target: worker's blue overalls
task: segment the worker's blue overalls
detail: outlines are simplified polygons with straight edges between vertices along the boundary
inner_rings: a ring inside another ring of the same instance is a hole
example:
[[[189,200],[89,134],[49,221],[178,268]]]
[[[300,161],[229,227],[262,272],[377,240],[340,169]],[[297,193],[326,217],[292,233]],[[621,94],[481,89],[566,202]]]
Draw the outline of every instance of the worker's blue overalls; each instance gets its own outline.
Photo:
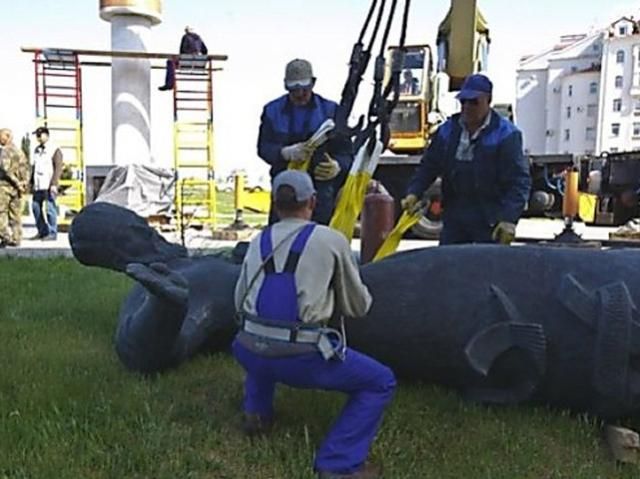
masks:
[[[346,474],[357,471],[367,458],[369,448],[377,432],[385,405],[391,400],[396,383],[391,369],[364,355],[347,347],[343,361],[335,357],[326,361],[318,351],[311,351],[299,354],[268,357],[249,350],[236,338],[233,345],[234,355],[247,372],[245,382],[244,413],[257,414],[265,418],[273,418],[273,399],[276,383],[282,383],[292,387],[340,391],[348,394],[349,398],[340,416],[335,422],[316,454],[315,470]],[[300,256],[316,224],[310,223],[297,234],[289,253],[283,271],[275,272],[273,258],[267,260],[272,251],[271,226],[261,234],[261,254],[264,264],[265,277],[258,294],[257,305],[257,317],[266,324],[281,324],[285,321],[293,327],[303,326],[298,314],[297,295],[294,275]]]

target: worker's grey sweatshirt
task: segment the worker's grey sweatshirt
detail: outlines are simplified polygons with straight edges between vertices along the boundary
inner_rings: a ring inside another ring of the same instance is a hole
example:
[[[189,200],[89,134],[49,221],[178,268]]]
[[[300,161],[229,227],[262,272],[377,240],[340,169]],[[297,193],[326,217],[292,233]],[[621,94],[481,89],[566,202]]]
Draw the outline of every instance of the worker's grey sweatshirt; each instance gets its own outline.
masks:
[[[361,317],[371,308],[372,299],[368,290],[361,280],[358,267],[354,259],[348,242],[342,234],[325,226],[316,225],[301,255],[295,274],[299,318],[306,323],[325,323],[335,311],[347,317]],[[235,305],[237,310],[256,315],[256,305],[258,294],[264,278],[260,248],[260,234],[250,243],[235,290]],[[299,219],[286,219],[272,225],[272,245],[275,250],[274,259],[276,273],[281,272],[297,232],[310,222]],[[257,273],[257,278],[249,290],[249,284]]]

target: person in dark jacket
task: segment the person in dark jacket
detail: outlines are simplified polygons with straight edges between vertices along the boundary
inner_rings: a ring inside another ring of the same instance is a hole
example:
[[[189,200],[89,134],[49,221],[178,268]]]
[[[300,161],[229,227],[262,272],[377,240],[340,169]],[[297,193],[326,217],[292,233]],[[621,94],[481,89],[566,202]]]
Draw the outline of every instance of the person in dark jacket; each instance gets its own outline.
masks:
[[[181,55],[208,55],[208,50],[202,38],[194,31],[193,27],[186,26],[184,35],[182,37],[179,51]],[[172,90],[175,85],[175,59],[169,59],[166,63],[166,69],[165,84],[157,88],[161,91]]]
[[[442,176],[443,218],[443,228],[440,238],[440,244],[455,244],[477,242],[496,242],[508,245],[515,236],[515,227],[529,197],[531,182],[529,165],[523,153],[521,132],[508,120],[500,115],[491,108],[492,92],[492,82],[483,74],[475,74],[467,77],[457,97],[462,105],[462,113],[452,117],[439,128],[422,157],[421,163],[409,184],[407,196],[402,200],[403,209],[413,210],[422,195],[438,176]]]
[[[268,103],[263,109],[257,147],[259,157],[272,166],[270,172],[272,180],[278,173],[288,168],[290,163],[304,161],[306,153],[305,143],[327,119],[334,118],[337,106],[335,102],[324,98],[313,91],[316,81],[309,61],[301,59],[293,59],[285,68],[285,88],[288,93]],[[337,192],[343,184],[353,160],[352,147],[349,139],[335,137],[331,138],[313,153],[308,171],[312,177],[317,194],[317,203],[312,221],[322,224],[328,224],[333,213]],[[272,206],[269,217],[269,224],[275,223],[278,219]]]

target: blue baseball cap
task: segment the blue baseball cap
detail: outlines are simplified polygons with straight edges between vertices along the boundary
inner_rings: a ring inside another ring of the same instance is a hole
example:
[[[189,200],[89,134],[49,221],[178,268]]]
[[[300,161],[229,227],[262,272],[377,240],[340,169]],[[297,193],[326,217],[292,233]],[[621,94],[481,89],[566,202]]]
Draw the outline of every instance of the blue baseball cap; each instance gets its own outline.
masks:
[[[489,78],[482,74],[473,74],[466,77],[460,91],[457,95],[456,98],[460,100],[468,100],[475,99],[483,95],[492,95],[492,83]]]

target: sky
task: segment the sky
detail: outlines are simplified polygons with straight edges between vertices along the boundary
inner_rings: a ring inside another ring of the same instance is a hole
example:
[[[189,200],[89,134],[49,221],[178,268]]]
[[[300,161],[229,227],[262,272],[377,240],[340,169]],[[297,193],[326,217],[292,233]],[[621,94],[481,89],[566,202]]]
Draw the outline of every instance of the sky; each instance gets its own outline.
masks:
[[[293,58],[305,58],[311,61],[317,78],[316,93],[338,101],[346,76],[349,57],[371,0],[324,0],[320,2],[305,0],[163,0],[163,22],[151,30],[150,50],[158,52],[176,52],[185,25],[192,25],[205,41],[211,53],[228,55],[229,59],[214,79],[214,110],[216,176],[222,176],[237,168],[245,168],[253,178],[268,170],[255,152],[260,115],[264,104],[283,93],[284,65]],[[20,52],[21,47],[48,47],[109,50],[110,46],[110,24],[99,18],[99,0],[31,0],[19,2],[4,1],[2,35],[3,73],[0,77],[0,127],[10,127],[17,137],[35,128],[34,72],[30,54]],[[604,26],[621,16],[640,14],[640,0],[540,0],[526,2],[511,0],[478,0],[479,5],[489,24],[492,38],[488,73],[494,83],[494,101],[513,102],[515,95],[516,70],[520,56],[541,51],[555,43],[560,35],[585,32]],[[83,67],[83,86],[85,163],[93,165],[110,164],[110,74],[107,68]],[[152,74],[152,155],[159,166],[170,167],[172,155],[172,95],[154,89],[162,83],[163,73],[155,70]],[[437,27],[449,8],[450,0],[412,0],[407,43],[430,44],[434,49]],[[372,73],[366,73],[362,97],[354,113],[363,113]],[[393,44],[399,39],[397,25],[391,36]]]

